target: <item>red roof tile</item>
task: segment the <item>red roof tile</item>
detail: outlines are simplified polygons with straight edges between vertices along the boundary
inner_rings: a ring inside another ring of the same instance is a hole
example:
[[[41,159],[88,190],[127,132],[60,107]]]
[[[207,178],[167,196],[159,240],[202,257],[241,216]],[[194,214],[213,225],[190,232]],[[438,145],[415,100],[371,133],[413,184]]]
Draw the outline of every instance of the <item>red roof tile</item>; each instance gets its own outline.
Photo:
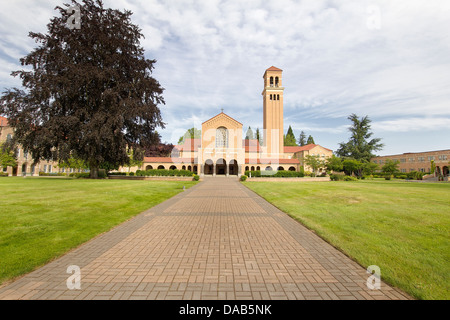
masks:
[[[316,147],[321,145],[313,144],[307,144],[309,145],[301,146],[285,146],[284,148],[284,152],[287,153],[293,153],[303,151],[308,151]],[[332,151],[332,150],[322,147],[323,148],[327,150]]]
[[[265,71],[283,71],[283,70],[273,66],[272,66]]]
[[[8,126],[8,119],[6,117],[0,116],[0,127],[4,127]]]

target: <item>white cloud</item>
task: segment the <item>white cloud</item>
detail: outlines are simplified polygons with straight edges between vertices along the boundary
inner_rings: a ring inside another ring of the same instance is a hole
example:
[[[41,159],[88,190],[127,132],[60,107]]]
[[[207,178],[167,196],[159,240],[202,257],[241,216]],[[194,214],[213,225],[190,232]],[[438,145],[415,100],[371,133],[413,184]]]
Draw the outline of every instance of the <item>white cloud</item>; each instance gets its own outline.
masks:
[[[396,132],[412,132],[417,131],[417,132],[446,130],[450,129],[450,118],[440,118],[424,117],[422,118],[408,118],[389,120],[381,121],[372,123],[372,129],[379,131]]]
[[[146,37],[142,42],[148,58],[158,59],[154,75],[166,89],[164,94],[167,104],[161,108],[168,127],[161,132],[166,140],[171,139],[171,130],[184,126],[184,122],[176,119],[190,119],[195,116],[205,120],[220,112],[220,107],[246,125],[262,128],[262,76],[266,68],[274,65],[284,70],[283,83],[285,87],[285,117],[298,120],[297,127],[305,127],[312,131],[324,128],[330,132],[342,132],[349,114],[368,115],[374,120],[373,127],[382,130],[394,130],[389,128],[410,128],[411,132],[432,130],[426,124],[436,127],[437,119],[448,119],[450,115],[450,38],[448,21],[450,4],[447,0],[402,0],[340,1],[328,0],[306,1],[283,0],[273,1],[237,1],[230,0],[174,1],[105,0],[105,6],[133,11],[132,21],[141,27]],[[50,17],[58,13],[52,9],[64,1],[19,0],[4,4],[0,13],[0,31],[2,35],[0,60],[4,66],[12,67],[11,59],[30,50],[33,44],[26,37],[28,31],[44,31]],[[321,119],[341,119],[335,128],[320,123]],[[0,70],[0,84],[7,86],[8,81],[4,67]],[[379,23],[379,28],[368,28],[368,21],[375,18]],[[426,115],[434,120],[416,121]],[[397,125],[385,119],[398,119]],[[437,126],[444,130],[444,124]],[[407,125],[417,122],[417,126]]]

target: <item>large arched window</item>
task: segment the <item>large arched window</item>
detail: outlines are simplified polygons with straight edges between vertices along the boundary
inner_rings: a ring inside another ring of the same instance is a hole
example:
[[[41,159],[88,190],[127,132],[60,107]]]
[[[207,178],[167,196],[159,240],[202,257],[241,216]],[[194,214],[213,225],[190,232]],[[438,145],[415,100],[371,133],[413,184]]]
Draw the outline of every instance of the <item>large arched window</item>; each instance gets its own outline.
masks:
[[[218,127],[216,131],[216,148],[227,147],[228,147],[228,130],[224,127]]]

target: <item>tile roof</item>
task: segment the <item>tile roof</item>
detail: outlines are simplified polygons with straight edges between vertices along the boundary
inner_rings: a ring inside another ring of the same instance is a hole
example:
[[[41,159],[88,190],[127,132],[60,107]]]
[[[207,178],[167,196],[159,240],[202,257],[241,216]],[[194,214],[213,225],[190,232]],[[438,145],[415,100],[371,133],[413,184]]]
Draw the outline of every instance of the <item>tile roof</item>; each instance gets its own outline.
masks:
[[[284,148],[284,152],[287,153],[293,153],[303,151],[308,151],[318,146],[321,147],[320,145],[314,144],[307,144],[309,145],[301,146],[285,146]],[[332,151],[332,150],[322,147],[323,148],[327,150]]]
[[[0,116],[0,127],[4,127],[8,126],[8,119],[6,117]]]
[[[283,71],[283,70],[273,66],[272,66],[265,71]]]

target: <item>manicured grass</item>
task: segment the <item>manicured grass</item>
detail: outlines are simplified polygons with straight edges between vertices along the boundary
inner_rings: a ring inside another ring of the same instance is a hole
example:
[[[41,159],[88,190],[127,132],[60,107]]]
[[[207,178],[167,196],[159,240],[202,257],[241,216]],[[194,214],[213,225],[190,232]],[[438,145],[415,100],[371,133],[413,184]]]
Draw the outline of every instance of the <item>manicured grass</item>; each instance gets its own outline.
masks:
[[[363,266],[376,265],[381,268],[381,278],[390,284],[400,288],[419,299],[450,299],[450,184],[419,183],[400,181],[364,181],[348,182],[340,181],[335,182],[245,182],[244,184],[315,232],[330,243],[341,249]]]
[[[189,188],[197,182],[183,181],[142,181],[120,180],[93,180],[54,178],[17,178],[9,177],[0,179],[0,283],[28,272],[75,247],[125,221],[143,211],[183,191],[183,186]]]

